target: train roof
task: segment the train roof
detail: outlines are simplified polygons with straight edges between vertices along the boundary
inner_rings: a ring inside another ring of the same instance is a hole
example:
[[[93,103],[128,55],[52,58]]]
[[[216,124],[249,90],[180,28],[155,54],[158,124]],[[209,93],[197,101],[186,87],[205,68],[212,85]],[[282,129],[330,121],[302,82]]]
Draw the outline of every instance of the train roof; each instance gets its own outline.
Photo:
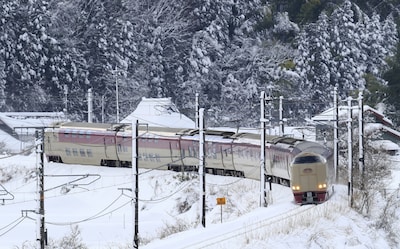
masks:
[[[286,148],[295,148],[301,151],[312,151],[321,154],[326,157],[328,157],[330,151],[322,145],[316,142],[308,141],[291,137],[286,137],[270,135],[266,135],[265,137],[268,144]],[[131,124],[125,123],[97,123],[75,122],[65,122],[61,123],[56,123],[51,129],[80,130],[96,130],[100,132],[122,132],[131,133]],[[223,139],[230,139],[253,144],[259,144],[262,135],[255,133],[237,133],[233,131],[224,131],[220,130],[206,129],[204,132],[205,135],[219,137]],[[199,129],[190,129],[158,127],[148,126],[144,124],[139,124],[139,131],[143,132],[152,133],[163,136],[163,135],[172,134],[180,136],[195,137],[199,135]]]
[[[54,128],[65,129],[78,129],[90,130],[94,129],[96,130],[111,131],[131,131],[131,124],[125,123],[98,123],[76,122],[60,122],[54,124],[53,127],[49,127],[50,129]],[[207,135],[212,135],[224,137],[224,138],[239,139],[259,140],[261,138],[260,134],[252,133],[238,133],[231,131],[226,131],[207,129],[203,132]],[[155,127],[144,125],[139,125],[139,130],[147,130],[151,132],[166,132],[175,133],[176,135],[189,136],[199,135],[199,129],[189,129],[175,128],[159,127]],[[297,142],[305,140],[288,137],[283,137],[271,135],[266,135],[266,141],[273,144],[284,143],[282,144],[295,145]]]

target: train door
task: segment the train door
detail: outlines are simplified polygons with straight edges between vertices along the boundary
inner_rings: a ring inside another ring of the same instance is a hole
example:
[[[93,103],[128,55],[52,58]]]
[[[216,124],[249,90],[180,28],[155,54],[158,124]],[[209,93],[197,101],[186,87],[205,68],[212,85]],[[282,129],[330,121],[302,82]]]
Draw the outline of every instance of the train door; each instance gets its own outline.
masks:
[[[313,166],[312,168],[308,165],[309,166],[301,167],[300,174],[300,185],[304,191],[307,191],[314,190],[316,185],[318,185],[317,178],[317,173]]]

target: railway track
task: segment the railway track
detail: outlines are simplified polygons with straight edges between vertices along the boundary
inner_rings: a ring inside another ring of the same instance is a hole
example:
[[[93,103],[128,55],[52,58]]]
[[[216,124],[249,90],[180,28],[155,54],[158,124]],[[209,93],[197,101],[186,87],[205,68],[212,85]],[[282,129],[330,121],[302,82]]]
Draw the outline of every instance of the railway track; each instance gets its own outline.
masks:
[[[246,236],[250,237],[255,234],[260,230],[264,231],[270,228],[275,230],[286,220],[293,218],[304,213],[305,214],[315,207],[315,205],[295,206],[279,205],[275,205],[265,209],[260,209],[260,217],[266,217],[249,223],[248,220],[238,228],[238,223],[234,222],[234,224],[229,223],[217,226],[207,228],[206,234],[201,232],[205,230],[197,230],[191,235],[187,235],[181,236],[186,239],[178,242],[175,237],[168,241],[169,240],[164,241],[160,244],[156,243],[142,247],[147,249],[156,248],[160,245],[166,248],[170,246],[174,248],[196,249],[213,248],[235,248],[235,243],[238,248],[245,243],[245,239],[243,239],[243,244],[237,244],[237,238],[241,237],[245,238]],[[220,233],[221,229],[225,229],[227,232]],[[281,213],[277,215],[278,209]],[[268,217],[268,212],[270,216]]]
[[[190,245],[189,248],[194,248],[199,249],[215,247],[217,245],[222,247],[219,248],[224,248],[224,246],[228,247],[228,246],[232,247],[233,241],[239,237],[244,237],[242,236],[250,235],[256,233],[259,229],[265,230],[269,228],[274,229],[278,226],[278,223],[282,223],[283,221],[291,218],[298,215],[309,211],[315,207],[314,205],[310,205],[306,206],[298,206],[284,213],[274,217],[261,220],[251,224],[248,224],[244,227],[234,231],[231,231],[213,238],[209,238],[202,243],[198,243]]]
[[[226,232],[217,236],[212,236],[205,239],[201,242],[193,243],[186,248],[200,249],[211,248],[235,248],[236,243],[238,248],[245,245],[246,241],[243,239],[243,244],[238,244],[237,239],[239,237],[246,237],[251,238],[254,234],[259,236],[261,230],[265,238],[277,235],[280,233],[289,232],[293,227],[297,227],[301,222],[304,217],[312,217],[312,215],[307,215],[308,212],[319,213],[319,215],[324,216],[326,202],[318,205],[310,205],[296,206],[292,209],[284,210],[279,214],[274,213],[272,217],[268,217],[253,223],[249,224],[241,228]],[[330,199],[336,193],[333,189],[328,199]],[[274,206],[270,207],[274,209]],[[278,204],[278,209],[280,208]],[[267,213],[268,209],[266,209]]]

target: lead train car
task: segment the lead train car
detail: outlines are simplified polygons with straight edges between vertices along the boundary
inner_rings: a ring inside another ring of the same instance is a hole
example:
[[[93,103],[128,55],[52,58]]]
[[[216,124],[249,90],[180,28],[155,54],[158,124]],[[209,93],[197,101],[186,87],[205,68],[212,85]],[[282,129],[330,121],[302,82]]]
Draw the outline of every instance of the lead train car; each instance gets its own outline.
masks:
[[[98,165],[116,167],[130,167],[132,158],[132,135],[131,124],[105,124],[69,122],[58,124],[51,128],[46,129],[44,142],[46,158],[50,161],[71,164]],[[179,171],[198,171],[199,135],[199,130],[186,130],[158,127],[149,127],[139,125],[138,156],[140,168],[172,170]],[[220,131],[206,130],[205,135],[206,172],[211,174],[243,177],[260,180],[260,135],[248,133],[236,133],[228,131]],[[317,143],[287,137],[267,136],[266,149],[266,166],[267,178],[272,182],[290,186],[289,166],[294,156],[305,150],[326,153],[327,149]]]
[[[291,177],[291,184],[295,202],[299,204],[318,204],[327,200],[330,195],[331,178],[333,177],[332,171],[332,167],[329,167],[329,163],[324,157],[319,154],[308,152],[301,152],[293,160],[290,167]]]

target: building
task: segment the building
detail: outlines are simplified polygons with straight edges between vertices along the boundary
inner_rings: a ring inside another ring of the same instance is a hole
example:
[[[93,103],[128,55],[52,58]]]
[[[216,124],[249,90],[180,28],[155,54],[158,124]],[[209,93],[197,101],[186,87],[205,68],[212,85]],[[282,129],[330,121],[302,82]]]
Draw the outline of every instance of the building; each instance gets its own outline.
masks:
[[[149,126],[158,127],[180,128],[187,129],[195,129],[195,122],[190,119],[179,111],[176,106],[172,103],[171,98],[149,98],[143,97],[141,102],[138,105],[135,111],[123,119],[120,123],[132,123],[133,120],[136,119],[141,123],[149,125]]]
[[[384,150],[390,154],[397,154],[400,149],[400,132],[395,129],[391,120],[385,117],[385,115],[379,111],[367,105],[363,105],[364,113],[363,117],[364,125],[364,136],[368,136],[373,141],[372,145],[377,149]],[[312,120],[314,122],[316,129],[316,137],[317,141],[333,141],[333,129],[335,120],[334,109],[331,108],[313,117]],[[339,135],[347,132],[348,106],[338,106],[339,130]],[[353,130],[356,130],[358,126],[358,118],[359,110],[358,106],[352,106],[352,113],[353,120],[352,124]],[[369,135],[374,134],[374,137]]]
[[[56,122],[68,121],[63,112],[2,112],[0,115],[0,129],[4,132],[22,141],[32,138],[36,130],[35,128],[46,127],[50,126]]]

